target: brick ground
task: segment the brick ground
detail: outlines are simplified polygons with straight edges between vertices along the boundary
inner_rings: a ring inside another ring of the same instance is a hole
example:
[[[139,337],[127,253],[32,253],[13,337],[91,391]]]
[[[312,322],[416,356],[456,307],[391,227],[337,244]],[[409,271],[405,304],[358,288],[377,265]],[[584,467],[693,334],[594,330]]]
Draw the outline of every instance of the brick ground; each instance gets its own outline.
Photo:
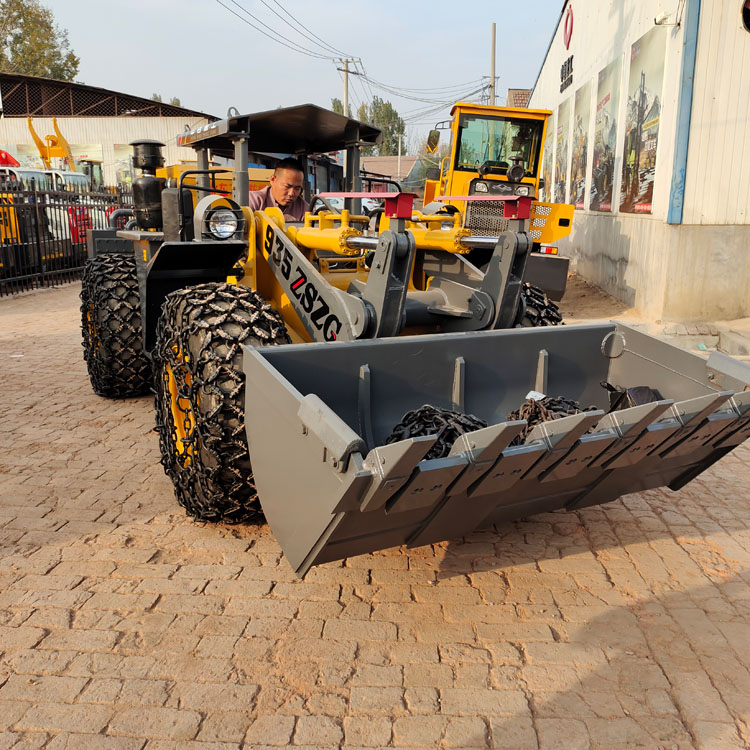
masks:
[[[268,527],[220,528],[196,524],[183,516],[160,466],[149,398],[110,402],[92,395],[81,356],[76,285],[0,300],[3,417],[0,429],[0,747],[101,750],[229,750],[233,748],[503,748],[509,750],[662,748],[732,750],[750,746],[750,519],[748,449],[741,448],[678,494],[655,490],[574,514],[549,514],[433,547],[395,550],[316,568],[303,583],[295,579]]]

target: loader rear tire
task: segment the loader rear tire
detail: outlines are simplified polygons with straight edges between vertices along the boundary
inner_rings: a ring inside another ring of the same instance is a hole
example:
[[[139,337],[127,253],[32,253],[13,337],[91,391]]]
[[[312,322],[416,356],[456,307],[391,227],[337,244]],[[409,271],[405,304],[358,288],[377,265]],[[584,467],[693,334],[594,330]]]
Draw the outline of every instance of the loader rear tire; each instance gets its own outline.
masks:
[[[142,395],[150,389],[152,381],[151,365],[143,350],[140,298],[134,256],[120,253],[107,253],[86,262],[82,278],[81,303],[83,350],[91,384],[95,393],[106,398],[121,398]]]
[[[524,282],[522,292],[521,308],[519,312],[518,327],[538,327],[564,325],[562,315],[556,303],[549,299],[546,293],[540,288]]]
[[[163,467],[173,483],[177,500],[195,520],[236,523],[264,519],[254,483],[245,430],[245,377],[242,367],[242,344],[261,346],[291,343],[283,319],[257,293],[246,287],[221,283],[207,283],[170,293],[164,303],[158,326],[154,354],[156,429],[158,433]]]

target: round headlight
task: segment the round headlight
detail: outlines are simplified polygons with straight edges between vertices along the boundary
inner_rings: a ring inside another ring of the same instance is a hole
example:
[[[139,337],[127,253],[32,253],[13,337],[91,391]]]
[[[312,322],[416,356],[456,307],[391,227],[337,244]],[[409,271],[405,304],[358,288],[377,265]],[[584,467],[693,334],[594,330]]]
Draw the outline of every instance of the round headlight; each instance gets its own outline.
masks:
[[[482,182],[479,182],[475,183],[474,188],[476,192],[481,192],[485,193],[488,192],[488,186],[486,183]]]
[[[222,240],[230,238],[238,229],[238,220],[236,214],[231,209],[225,208],[219,208],[211,213],[207,219],[208,228],[210,233],[216,238]]]
[[[521,196],[527,196],[531,193],[530,192],[529,186],[520,186],[515,189],[515,194]]]
[[[522,164],[515,164],[507,169],[507,177],[509,181],[514,182],[519,182],[523,178],[525,174],[525,170]]]

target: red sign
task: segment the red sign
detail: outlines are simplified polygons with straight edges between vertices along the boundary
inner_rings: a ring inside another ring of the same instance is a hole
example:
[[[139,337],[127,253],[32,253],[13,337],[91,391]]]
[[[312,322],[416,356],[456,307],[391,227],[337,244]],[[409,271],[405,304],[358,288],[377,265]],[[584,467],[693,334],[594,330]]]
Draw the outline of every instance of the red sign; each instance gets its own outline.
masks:
[[[570,42],[572,37],[573,29],[573,15],[572,6],[569,4],[565,18],[564,25],[564,41],[566,49],[569,49]]]

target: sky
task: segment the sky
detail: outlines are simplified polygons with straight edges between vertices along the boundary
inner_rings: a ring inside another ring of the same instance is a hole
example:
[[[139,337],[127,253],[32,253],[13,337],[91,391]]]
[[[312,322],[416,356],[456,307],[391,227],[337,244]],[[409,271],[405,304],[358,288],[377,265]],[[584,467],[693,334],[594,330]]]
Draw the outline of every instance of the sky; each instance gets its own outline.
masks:
[[[224,118],[229,106],[246,113],[305,103],[330,107],[333,96],[343,100],[343,76],[333,58],[354,57],[362,59],[356,70],[370,78],[350,74],[349,100],[355,113],[360,102],[378,96],[391,102],[407,123],[407,144],[413,149],[436,122],[449,118],[450,102],[463,100],[478,101],[478,90],[490,80],[491,22],[497,22],[496,77],[496,103],[503,105],[508,88],[532,88],[564,4],[561,0],[470,0],[463,2],[408,0],[319,0],[315,2],[296,0],[41,0],[53,12],[59,25],[68,31],[71,49],[80,57],[79,82],[145,97],[158,93],[165,101],[178,96],[182,106]],[[294,44],[308,52],[295,51]]]

